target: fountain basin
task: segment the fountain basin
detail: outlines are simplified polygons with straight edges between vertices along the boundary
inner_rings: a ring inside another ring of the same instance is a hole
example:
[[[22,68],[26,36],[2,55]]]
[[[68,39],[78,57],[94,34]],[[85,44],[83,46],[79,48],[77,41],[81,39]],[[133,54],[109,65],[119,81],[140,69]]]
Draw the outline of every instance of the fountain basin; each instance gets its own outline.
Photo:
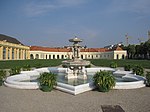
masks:
[[[39,84],[38,82],[34,82],[31,80],[36,80],[40,75],[41,73],[46,72],[52,72],[57,73],[62,72],[60,73],[65,73],[66,69],[67,68],[61,68],[51,67],[47,67],[49,68],[44,68],[36,69],[32,71],[22,71],[21,74],[16,75],[7,77],[7,78],[4,83],[7,86],[12,88],[23,89],[37,89],[39,88]],[[86,71],[91,74],[92,77],[96,71],[105,70],[114,71],[114,75],[116,75],[116,74],[123,78],[124,79],[129,80],[130,78],[130,81],[126,82],[116,82],[116,87],[115,85],[114,89],[133,89],[138,88],[145,87],[145,78],[137,75],[132,74],[128,72],[124,71],[116,71],[115,70],[115,69],[104,67],[100,67],[96,68],[86,68]],[[95,87],[92,80],[91,80],[88,82],[85,81],[83,84],[75,85],[71,85],[67,83],[57,81],[57,84],[56,89],[69,93],[74,95],[88,91],[94,89]],[[120,72],[120,76],[119,73]]]

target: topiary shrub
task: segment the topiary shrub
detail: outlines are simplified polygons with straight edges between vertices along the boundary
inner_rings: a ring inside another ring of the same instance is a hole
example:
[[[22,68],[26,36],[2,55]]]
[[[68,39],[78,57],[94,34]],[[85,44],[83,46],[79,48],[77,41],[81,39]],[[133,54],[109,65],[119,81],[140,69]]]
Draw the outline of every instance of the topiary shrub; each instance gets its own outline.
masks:
[[[114,87],[116,82],[114,76],[113,77],[112,72],[108,71],[102,71],[98,72],[94,75],[93,80],[96,87],[96,89],[97,87],[99,91],[102,92],[107,92]]]
[[[15,68],[11,68],[9,72],[10,74],[11,75],[20,74],[21,70],[21,68],[19,67],[13,67]]]
[[[150,86],[150,72],[147,72],[146,77],[146,84],[149,88]]]
[[[110,67],[113,68],[117,68],[117,63],[115,62],[111,62]]]
[[[6,71],[2,70],[0,70],[0,85],[1,87],[3,83],[5,78],[6,78]]]
[[[124,68],[125,71],[130,71],[131,69],[131,65],[125,65]]]
[[[45,92],[47,92],[51,91],[54,87],[55,86],[57,85],[56,78],[56,74],[52,73],[53,72],[47,73],[45,72],[41,74],[39,80],[40,85],[40,89]]]
[[[143,67],[139,65],[135,65],[132,70],[133,70],[133,74],[134,73],[137,75],[144,76],[144,68]]]

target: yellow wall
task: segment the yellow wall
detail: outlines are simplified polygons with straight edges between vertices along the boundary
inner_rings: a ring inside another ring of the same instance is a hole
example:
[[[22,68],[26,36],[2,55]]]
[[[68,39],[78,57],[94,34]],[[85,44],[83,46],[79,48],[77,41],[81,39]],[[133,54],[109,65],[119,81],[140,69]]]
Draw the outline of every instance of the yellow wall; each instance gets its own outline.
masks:
[[[10,43],[5,41],[0,41],[0,60],[19,60],[30,59],[30,54],[29,53],[30,47],[19,44]]]

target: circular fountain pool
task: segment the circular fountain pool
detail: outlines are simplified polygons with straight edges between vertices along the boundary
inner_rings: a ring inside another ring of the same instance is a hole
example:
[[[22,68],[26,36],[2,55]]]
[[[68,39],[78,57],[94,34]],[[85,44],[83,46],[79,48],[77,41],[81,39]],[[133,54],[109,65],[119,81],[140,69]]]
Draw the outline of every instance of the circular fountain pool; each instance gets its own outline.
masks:
[[[115,76],[116,80],[116,84],[114,88],[115,89],[131,89],[140,88],[145,86],[145,78],[137,75],[132,74],[131,72],[123,71],[117,71],[114,69],[105,67],[91,68],[86,68],[87,75],[87,79],[66,79],[64,74],[66,70],[66,68],[46,67],[48,68],[44,68],[36,69],[32,71],[22,71],[21,74],[16,75],[8,77],[7,78],[4,83],[6,86],[14,88],[23,89],[38,89],[39,87],[39,83],[36,81],[35,81],[38,77],[39,79],[40,74],[44,72],[50,72],[58,73],[57,80],[57,85],[56,89],[58,89],[62,91],[70,93],[75,95],[83,92],[91,90],[95,88],[92,78],[95,73],[96,72],[102,70],[113,71],[113,75]]]

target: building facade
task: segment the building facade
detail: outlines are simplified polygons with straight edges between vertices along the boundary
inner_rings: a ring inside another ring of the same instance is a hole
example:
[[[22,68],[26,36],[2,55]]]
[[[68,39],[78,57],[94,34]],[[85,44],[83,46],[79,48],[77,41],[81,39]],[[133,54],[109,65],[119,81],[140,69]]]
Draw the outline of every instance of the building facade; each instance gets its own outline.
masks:
[[[29,53],[30,47],[24,45],[20,42],[14,38],[0,34],[0,60],[19,60],[30,59],[30,55]]]
[[[68,47],[69,48],[52,48],[36,46],[31,46],[31,47],[23,45],[23,44],[16,39],[5,35],[0,34],[0,60],[17,60],[34,59],[72,59],[73,57],[72,49]],[[112,49],[104,48],[81,48],[80,51],[79,57],[82,59],[125,59],[127,55],[127,53],[124,49],[123,51],[119,46],[117,47],[113,47]]]
[[[120,47],[117,47],[112,49],[102,48],[84,48],[80,50],[80,55],[78,56],[82,59],[125,59],[127,55],[126,51],[121,49]],[[72,50],[69,48],[52,48],[36,46],[31,46],[30,49],[30,59],[72,59],[73,57]]]

